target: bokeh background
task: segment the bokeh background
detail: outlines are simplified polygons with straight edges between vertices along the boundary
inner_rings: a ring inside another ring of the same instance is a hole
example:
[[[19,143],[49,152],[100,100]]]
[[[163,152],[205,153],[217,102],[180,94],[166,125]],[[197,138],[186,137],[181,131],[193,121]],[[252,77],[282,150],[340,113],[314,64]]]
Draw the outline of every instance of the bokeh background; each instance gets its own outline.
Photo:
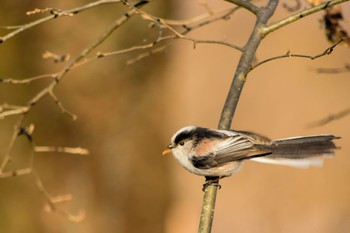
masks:
[[[74,121],[62,113],[50,98],[46,98],[33,108],[25,123],[36,125],[33,135],[36,145],[83,147],[90,150],[90,156],[56,154],[35,154],[34,167],[51,196],[72,194],[73,200],[57,204],[57,208],[72,214],[85,213],[85,219],[78,223],[70,222],[57,212],[49,213],[45,211],[46,200],[39,191],[32,175],[0,179],[0,232],[16,233],[107,232],[129,233],[138,232],[196,232],[201,208],[203,178],[192,175],[180,167],[172,157],[162,157],[161,152],[174,132],[185,125],[197,125],[216,128],[240,53],[223,45],[197,44],[195,49],[192,42],[179,40],[163,52],[151,56],[131,65],[126,65],[127,61],[138,56],[140,51],[99,60],[71,71],[54,91],[65,107],[77,115],[78,119]],[[319,68],[342,68],[350,59],[350,47],[338,46],[331,55],[315,60],[287,58],[267,63],[250,73],[232,125],[233,129],[252,130],[273,138],[328,133],[343,137],[337,143],[341,148],[334,158],[326,159],[324,168],[297,169],[247,162],[240,173],[221,181],[222,188],[218,193],[213,232],[265,233],[278,232],[288,233],[295,232],[350,232],[350,177],[349,116],[321,127],[307,128],[309,124],[350,107],[350,73],[320,74],[315,71]],[[74,56],[99,36],[116,17],[120,17],[127,9],[117,4],[104,6],[69,17],[63,17],[31,29],[0,45],[0,77],[21,79],[58,70],[64,66],[41,58],[45,51]],[[319,54],[331,45],[326,39],[321,22],[324,13],[319,12],[273,33],[264,40],[257,53],[257,61],[288,52],[311,55]],[[223,40],[242,46],[254,25],[254,17],[240,9],[229,19],[203,27],[189,34],[190,38]],[[137,15],[118,30],[95,51],[113,51],[155,40],[159,31]],[[49,7],[68,9],[90,1],[18,1],[2,0],[0,6],[0,25],[19,25],[41,17],[37,15],[28,16],[24,13],[32,9]],[[154,1],[143,9],[160,17],[175,19],[187,19],[207,11],[198,1]],[[39,81],[28,85],[0,84],[0,103],[23,105],[49,82]],[[25,139],[16,141],[13,160],[8,170],[28,167],[31,151]],[[10,117],[0,121],[0,159],[5,153],[16,117]],[[350,32],[350,4],[345,2],[342,6],[344,19],[343,26]],[[229,3],[209,0],[208,4],[215,10],[230,7]],[[270,21],[278,21],[289,13],[281,7]],[[1,29],[1,36],[8,31]]]

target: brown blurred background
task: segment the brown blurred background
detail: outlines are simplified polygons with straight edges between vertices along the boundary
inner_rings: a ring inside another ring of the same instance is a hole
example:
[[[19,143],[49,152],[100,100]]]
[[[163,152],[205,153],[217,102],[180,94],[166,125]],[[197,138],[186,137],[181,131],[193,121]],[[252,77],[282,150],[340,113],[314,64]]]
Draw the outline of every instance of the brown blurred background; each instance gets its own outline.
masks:
[[[177,128],[192,124],[209,127],[216,127],[239,56],[239,52],[220,45],[199,44],[193,50],[193,43],[186,41],[177,41],[163,53],[154,55],[128,66],[124,63],[139,54],[133,53],[102,59],[76,69],[69,73],[54,91],[67,109],[78,115],[77,121],[73,121],[59,110],[50,98],[46,98],[32,110],[26,122],[35,124],[34,139],[37,145],[80,146],[89,149],[91,153],[88,157],[59,154],[35,154],[34,166],[50,194],[54,196],[69,193],[73,195],[72,200],[56,206],[75,215],[82,209],[87,217],[80,223],[69,222],[59,214],[44,212],[45,200],[31,175],[0,179],[0,232],[56,233],[67,232],[153,232],[196,232],[201,207],[203,178],[190,174],[180,167],[172,157],[161,157],[161,152]],[[273,138],[324,133],[331,133],[343,138],[337,142],[342,148],[333,159],[326,159],[324,168],[297,169],[247,162],[239,174],[221,181],[222,189],[218,193],[213,232],[265,233],[278,232],[288,233],[295,232],[350,232],[350,180],[349,116],[321,127],[307,128],[308,124],[350,107],[349,81],[350,73],[318,74],[315,69],[342,67],[350,61],[350,48],[345,46],[338,46],[331,55],[315,60],[288,58],[267,63],[250,73],[232,125],[234,129],[252,130]],[[25,78],[40,74],[58,71],[63,66],[40,58],[45,51],[74,56],[101,34],[115,18],[123,14],[127,8],[117,5],[107,5],[69,17],[63,17],[27,31],[0,45],[0,78]],[[323,13],[319,12],[273,33],[265,39],[257,53],[257,61],[288,52],[313,55],[323,52],[329,46],[320,23]],[[191,38],[223,40],[240,45],[246,40],[254,23],[252,15],[241,10],[236,12],[230,20],[218,22],[190,33]],[[149,28],[149,23],[136,16],[111,36],[97,51],[113,51],[153,40],[157,35],[157,28]],[[53,7],[61,9],[71,8],[90,1],[27,1],[19,3],[7,0],[0,3],[0,25],[21,25],[42,15],[26,16],[24,12],[37,8]],[[154,1],[143,9],[160,17],[182,19],[193,17],[207,11],[196,1]],[[41,81],[28,85],[0,84],[0,103],[23,104],[46,85],[48,81]],[[29,145],[22,139],[15,145],[14,158],[9,170],[28,166]],[[0,121],[0,156],[6,150],[16,117],[10,117]],[[350,3],[343,4],[344,26],[350,33]],[[216,10],[230,6],[225,2],[207,1]],[[286,16],[286,10],[280,8],[270,21],[276,21]],[[7,32],[0,30],[2,36]]]

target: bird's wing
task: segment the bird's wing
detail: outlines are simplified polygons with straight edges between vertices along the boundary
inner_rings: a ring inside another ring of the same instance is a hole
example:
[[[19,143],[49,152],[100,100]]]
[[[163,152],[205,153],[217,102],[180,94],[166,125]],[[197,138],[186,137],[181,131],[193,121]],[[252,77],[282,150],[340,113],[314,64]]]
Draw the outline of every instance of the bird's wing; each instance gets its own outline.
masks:
[[[242,160],[266,155],[271,154],[270,150],[255,146],[252,139],[248,137],[241,134],[236,133],[232,133],[230,136],[224,139],[218,140],[211,145],[213,149],[208,153],[200,153],[201,149],[200,147],[196,152],[196,156],[191,156],[191,162],[195,167],[203,169],[207,169],[220,166],[225,164],[229,162],[238,161]],[[207,151],[206,149],[202,151]]]

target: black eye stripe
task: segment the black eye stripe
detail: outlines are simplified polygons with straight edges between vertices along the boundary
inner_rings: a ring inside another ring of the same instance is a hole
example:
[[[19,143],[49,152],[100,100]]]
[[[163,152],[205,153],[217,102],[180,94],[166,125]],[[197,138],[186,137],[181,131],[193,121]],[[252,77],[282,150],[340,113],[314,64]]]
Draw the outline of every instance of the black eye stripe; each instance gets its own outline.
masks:
[[[194,144],[197,144],[201,139],[206,138],[216,138],[220,139],[225,137],[225,135],[221,133],[211,130],[204,128],[197,127],[192,130],[188,131],[184,131],[180,133],[175,137],[174,142],[176,144],[178,144],[183,141],[192,139],[193,141],[194,139]]]
[[[191,131],[184,131],[180,133],[175,137],[174,143],[176,144],[180,144],[179,143],[185,140],[187,140],[193,137],[193,132]]]

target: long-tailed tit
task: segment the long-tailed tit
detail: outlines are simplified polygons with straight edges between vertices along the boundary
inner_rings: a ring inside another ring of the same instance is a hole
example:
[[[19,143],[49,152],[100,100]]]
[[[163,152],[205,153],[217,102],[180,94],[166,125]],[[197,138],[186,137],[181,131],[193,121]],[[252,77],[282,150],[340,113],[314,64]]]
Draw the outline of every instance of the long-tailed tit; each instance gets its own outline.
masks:
[[[284,165],[295,167],[304,168],[311,166],[321,166],[323,162],[319,157],[333,155],[334,151],[337,148],[332,140],[340,138],[332,135],[320,135],[301,137],[295,137],[276,140],[271,140],[265,137],[255,133],[242,131],[220,130],[211,129],[193,126],[188,126],[181,129],[174,134],[168,147],[163,151],[163,155],[171,152],[175,158],[184,168],[193,173],[201,176],[212,177],[225,177],[230,176],[238,170],[243,161],[250,160],[265,163]]]

